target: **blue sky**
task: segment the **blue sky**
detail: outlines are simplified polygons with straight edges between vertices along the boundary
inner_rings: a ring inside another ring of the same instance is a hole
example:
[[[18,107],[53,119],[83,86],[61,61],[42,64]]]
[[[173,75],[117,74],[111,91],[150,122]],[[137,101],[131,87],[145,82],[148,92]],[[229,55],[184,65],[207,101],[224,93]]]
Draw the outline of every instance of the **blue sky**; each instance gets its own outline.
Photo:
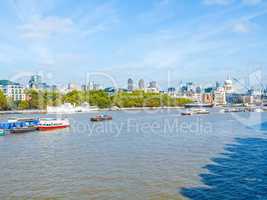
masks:
[[[1,0],[0,5],[0,78],[9,78],[36,73],[42,74],[47,81],[58,83],[66,83],[72,80],[78,83],[85,79],[87,73],[104,73],[110,75],[120,84],[126,83],[128,77],[135,79],[143,78],[148,81],[157,80],[164,85],[169,77],[174,82],[192,80],[196,82],[208,82],[218,80],[223,80],[229,75],[240,78],[256,70],[261,70],[265,78],[267,71],[267,0],[134,0],[75,0]],[[103,77],[94,77],[96,82],[105,82]]]

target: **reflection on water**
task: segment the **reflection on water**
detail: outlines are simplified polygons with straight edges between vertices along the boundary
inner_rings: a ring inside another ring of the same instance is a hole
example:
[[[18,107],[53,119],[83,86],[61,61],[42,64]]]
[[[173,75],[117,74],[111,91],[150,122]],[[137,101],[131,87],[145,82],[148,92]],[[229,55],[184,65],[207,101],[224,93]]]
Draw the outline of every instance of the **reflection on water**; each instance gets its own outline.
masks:
[[[70,129],[58,130],[48,133],[36,132],[19,135],[10,135],[0,138],[0,200],[43,199],[86,200],[90,199],[103,200],[173,200],[186,198],[197,199],[197,195],[203,194],[200,199],[213,199],[210,195],[218,195],[217,191],[225,192],[225,188],[231,189],[233,184],[239,181],[243,181],[257,185],[261,179],[255,178],[255,172],[260,167],[266,171],[260,152],[266,157],[265,142],[261,132],[249,129],[229,114],[213,114],[205,116],[197,116],[181,117],[178,111],[152,113],[142,112],[136,113],[112,112],[113,118],[111,128],[107,122],[94,124],[88,119],[96,114],[76,114],[67,116],[73,125]],[[225,145],[235,143],[235,138],[241,138],[237,140],[239,145],[228,146],[227,151],[224,157],[213,160],[217,165],[209,165],[203,170],[203,166],[211,163],[211,158],[215,158],[224,151]],[[238,179],[238,175],[230,176],[232,172],[244,176],[248,174],[247,179]],[[214,175],[215,179],[211,174],[203,175],[203,183],[198,174],[207,173],[209,169]],[[210,188],[199,188],[205,182]],[[130,127],[125,126],[129,121],[133,122]],[[264,112],[263,119],[267,120],[267,116]],[[253,136],[255,139],[245,139]],[[180,193],[180,188],[186,188]],[[173,122],[179,126],[172,126]],[[167,124],[167,129],[163,126]],[[254,176],[250,176],[250,171]],[[263,175],[260,170],[259,174]]]
[[[206,185],[205,187],[187,188],[182,189],[181,193],[185,196],[193,200],[208,200],[212,199],[216,200],[249,199],[251,200],[256,199],[262,200],[267,198],[267,139],[253,138],[240,139],[240,138],[236,140],[237,144],[227,145],[226,152],[222,158],[215,158],[211,160],[215,163],[206,166],[205,168],[209,170],[209,173],[201,174],[202,182]]]

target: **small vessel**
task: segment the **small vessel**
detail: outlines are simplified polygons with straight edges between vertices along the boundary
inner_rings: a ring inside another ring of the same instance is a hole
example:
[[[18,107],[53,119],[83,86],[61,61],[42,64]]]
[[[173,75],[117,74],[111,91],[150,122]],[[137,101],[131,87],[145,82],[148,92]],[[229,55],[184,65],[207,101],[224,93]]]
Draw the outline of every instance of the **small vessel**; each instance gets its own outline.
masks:
[[[66,119],[60,119],[46,118],[42,118],[44,119],[40,119],[39,125],[37,126],[38,130],[43,131],[51,130],[56,129],[65,128],[70,127],[70,124],[68,120]]]
[[[264,112],[264,110],[260,108],[257,108],[253,111],[259,113]]]
[[[27,123],[39,121],[37,119],[33,118],[9,118],[8,121],[8,123],[25,122],[29,122]]]
[[[0,136],[5,136],[6,134],[4,129],[0,129]]]
[[[10,133],[15,134],[19,134],[23,133],[32,132],[37,130],[37,126],[28,126],[24,127],[17,127],[10,130]]]
[[[104,121],[108,120],[112,120],[112,116],[108,115],[98,115],[96,116],[91,118],[92,123],[93,122]]]
[[[241,112],[245,112],[245,109],[237,108],[228,108],[226,109],[225,109],[221,112],[228,113],[234,113]]]
[[[188,110],[183,112],[182,111],[181,115],[186,116],[194,115],[193,114],[193,112]]]
[[[209,114],[209,111],[205,109],[195,109],[191,111],[195,114]]]

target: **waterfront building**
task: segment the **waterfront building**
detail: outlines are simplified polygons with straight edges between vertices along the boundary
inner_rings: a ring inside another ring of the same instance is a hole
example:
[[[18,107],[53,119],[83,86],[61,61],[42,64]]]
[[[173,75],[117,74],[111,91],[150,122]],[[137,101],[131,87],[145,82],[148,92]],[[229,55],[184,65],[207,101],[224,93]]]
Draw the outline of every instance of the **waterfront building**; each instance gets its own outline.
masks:
[[[194,100],[195,101],[199,103],[202,103],[202,94],[200,93],[192,93],[192,97]]]
[[[232,80],[228,79],[229,80],[225,80],[224,85],[224,89],[226,94],[230,94],[233,93],[233,84]]]
[[[128,88],[127,86],[128,90],[129,91],[133,91],[134,89],[134,83],[132,79],[130,77],[128,80]]]
[[[14,101],[21,101],[26,99],[25,90],[23,86],[18,83],[13,82],[8,80],[0,80],[0,89],[3,91],[4,95]]]
[[[221,87],[218,88],[218,89],[214,91],[214,104],[217,105],[225,105],[227,103],[226,100],[226,96],[225,89]]]
[[[242,97],[242,102],[245,104],[253,104],[254,102],[254,97],[249,95],[246,95]]]
[[[211,93],[204,93],[202,96],[202,103],[207,104],[214,104],[214,95]]]
[[[144,90],[145,88],[145,83],[143,79],[140,79],[138,83],[138,86],[140,90]]]
[[[230,93],[232,94],[226,94],[226,102],[229,104],[239,104],[243,103],[243,96],[245,95],[234,93]]]

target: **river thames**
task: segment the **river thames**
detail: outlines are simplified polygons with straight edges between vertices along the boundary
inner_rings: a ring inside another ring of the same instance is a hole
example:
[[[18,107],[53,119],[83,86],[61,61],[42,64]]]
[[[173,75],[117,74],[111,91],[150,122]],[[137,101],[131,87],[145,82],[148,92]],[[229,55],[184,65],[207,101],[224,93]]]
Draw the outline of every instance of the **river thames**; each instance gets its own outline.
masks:
[[[93,123],[89,119],[97,113],[64,115],[71,123],[71,128],[49,132],[34,132],[26,134],[15,135],[11,134],[0,138],[0,200],[36,199],[41,200],[73,199],[86,200],[90,199],[101,200],[140,200],[213,199],[266,199],[267,192],[267,141],[264,130],[250,127],[255,124],[267,121],[267,113],[256,113],[222,114],[214,111],[210,115],[194,116],[181,116],[177,110],[159,110],[153,111],[109,112],[113,117],[113,121]],[[12,115],[5,116],[1,115],[0,120],[5,120]]]

